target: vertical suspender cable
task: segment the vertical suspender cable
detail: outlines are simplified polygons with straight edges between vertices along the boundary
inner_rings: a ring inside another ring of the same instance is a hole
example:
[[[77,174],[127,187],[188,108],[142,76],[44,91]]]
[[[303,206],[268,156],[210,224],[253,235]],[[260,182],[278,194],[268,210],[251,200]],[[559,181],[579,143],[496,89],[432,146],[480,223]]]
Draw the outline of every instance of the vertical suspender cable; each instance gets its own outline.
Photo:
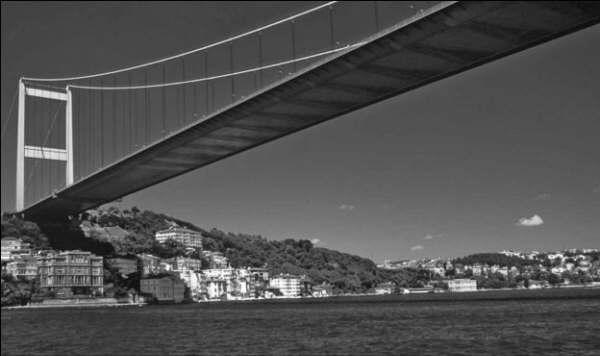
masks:
[[[229,47],[230,51],[230,72],[234,72],[234,61],[233,44],[231,43]],[[233,76],[230,77],[231,80],[230,82],[231,88],[231,102],[235,101],[235,80]]]
[[[93,122],[92,112],[93,104],[94,95],[93,97],[93,91],[89,90],[88,91],[88,139],[85,145],[86,162],[85,165],[85,176],[91,171],[90,166],[91,168],[92,156],[92,148],[93,146],[91,140],[92,140]],[[88,84],[92,85],[92,79],[90,79]]]
[[[192,89],[192,100],[193,98],[192,107],[192,119],[194,122],[199,115],[198,110],[198,84],[194,82]],[[195,65],[192,72],[196,72],[198,68],[198,67],[199,66]]]
[[[104,167],[104,112],[104,93],[103,90],[100,94],[100,118],[99,122],[100,128],[99,132],[100,146],[100,168]],[[102,86],[104,85],[104,81],[102,78],[100,81],[100,85]]]
[[[205,81],[205,115],[208,116],[209,112],[209,85],[208,81]],[[208,51],[204,56],[204,74],[206,78],[208,75]]]
[[[112,136],[111,140],[112,144],[112,151],[111,159],[113,160],[117,158],[121,153],[124,146],[122,142],[118,142],[117,135],[118,131],[121,131],[121,136],[124,136],[124,130],[117,130],[117,123],[121,124],[123,120],[117,120],[117,96],[115,91],[113,91],[112,100],[112,115],[111,113],[112,119]],[[117,81],[116,75],[113,78],[113,85],[116,85]]]
[[[96,122],[95,118],[96,116],[95,112],[96,108],[96,98],[97,94],[90,90],[90,106],[89,125],[88,136],[87,151],[89,159],[87,163],[86,175],[92,172],[95,164],[95,154],[94,150],[98,146],[94,145],[94,140],[93,133],[96,129]],[[90,85],[94,82],[90,79]]]
[[[336,48],[334,34],[334,30],[333,13],[334,9],[333,6],[329,6],[329,13],[330,31],[330,35],[331,49],[335,49]]]
[[[181,120],[180,99],[180,87],[175,87],[174,86],[173,91],[175,98],[174,102],[175,112],[173,123],[176,128],[178,127]],[[174,76],[176,79],[178,70],[177,71],[177,67],[174,71]]]
[[[149,131],[151,116],[149,112],[148,103],[148,88],[144,89],[144,143],[144,147],[149,141]],[[146,69],[144,72],[144,85],[147,86],[148,82],[148,73]]]
[[[295,24],[295,20],[291,20],[293,21],[290,21],[291,27],[292,47],[292,59],[296,60],[296,37]],[[297,70],[297,62],[294,61],[293,64],[293,72],[295,73]]]
[[[162,134],[166,134],[166,93],[165,90],[167,89],[163,87],[161,90],[162,90],[162,106],[161,111],[162,109]],[[162,69],[162,81],[165,82],[166,80],[166,66],[163,62]]]
[[[192,95],[193,101],[192,105],[193,107],[192,111],[193,110],[192,120],[196,121],[195,120],[198,115],[198,102],[197,104],[198,99],[197,94],[198,84],[194,83],[192,88],[193,92]],[[196,67],[198,66],[194,66],[194,69],[198,68]]]
[[[374,14],[376,31],[378,32],[380,31],[380,27],[379,10],[378,1],[373,1]]]
[[[46,163],[45,156],[46,158],[45,147],[46,146],[43,142],[40,146],[42,147],[42,158],[37,160],[37,162],[39,165],[39,173],[40,193],[40,198],[43,198],[45,196],[46,182],[49,181],[49,177],[46,177],[45,173],[45,167]],[[42,134],[46,129],[47,123],[49,118],[48,107],[49,103],[47,99],[42,99],[41,106],[41,112]]]
[[[182,122],[180,123],[180,127],[182,127],[184,123],[185,125],[187,115],[186,98],[187,91],[184,86],[181,86],[182,96],[183,105],[183,109]],[[182,56],[181,60],[182,66],[182,81],[185,80],[186,72],[185,60]]]
[[[263,59],[262,32],[258,32],[258,49],[259,63],[259,67],[263,67]],[[263,86],[263,79],[264,71],[261,69],[259,72],[259,84],[262,89]]]
[[[128,112],[129,134],[129,138],[128,153],[131,152],[134,145],[135,140],[134,139],[134,132],[133,117],[132,113],[133,113],[132,101],[132,97],[133,93],[130,89],[127,94],[128,100]],[[131,86],[132,84],[132,75],[130,71],[128,74],[128,85]]]

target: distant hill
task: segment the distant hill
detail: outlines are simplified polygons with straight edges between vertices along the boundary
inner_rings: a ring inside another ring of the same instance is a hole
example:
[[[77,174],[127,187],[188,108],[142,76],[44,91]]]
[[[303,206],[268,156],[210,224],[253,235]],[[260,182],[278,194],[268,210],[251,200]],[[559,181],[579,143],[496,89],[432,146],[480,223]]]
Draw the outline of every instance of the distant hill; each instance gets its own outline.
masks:
[[[515,256],[508,256],[504,254],[500,253],[478,253],[454,259],[452,262],[456,264],[469,265],[479,264],[484,265],[498,265],[502,267],[507,267],[514,266],[519,267],[527,265],[534,265],[538,263],[537,261],[523,259],[523,258]]]

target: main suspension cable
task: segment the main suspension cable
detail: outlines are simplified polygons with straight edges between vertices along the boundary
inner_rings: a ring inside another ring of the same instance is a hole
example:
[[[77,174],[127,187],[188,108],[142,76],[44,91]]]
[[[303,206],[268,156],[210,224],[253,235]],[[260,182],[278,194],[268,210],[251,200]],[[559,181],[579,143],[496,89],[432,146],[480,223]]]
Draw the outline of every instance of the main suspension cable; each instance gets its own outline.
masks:
[[[335,4],[339,1],[331,1],[318,6],[266,25],[246,32],[205,46],[171,56],[160,59],[137,65],[106,72],[86,75],[58,78],[43,78],[23,77],[22,80],[35,81],[40,81],[53,82],[78,80],[110,75],[138,69],[161,63],[199,52],[227,43],[231,42],[236,40],[265,30],[278,25],[295,19]]]
[[[295,59],[288,60],[259,67],[255,67],[235,72],[212,76],[187,80],[146,85],[128,86],[99,86],[77,85],[68,85],[69,88],[73,88],[91,90],[133,90],[144,89],[161,88],[196,83],[203,82],[245,74],[277,67],[283,66],[301,61],[305,61],[322,56],[346,50],[360,46],[367,42],[360,42],[354,44],[348,45],[338,48],[318,53]]]

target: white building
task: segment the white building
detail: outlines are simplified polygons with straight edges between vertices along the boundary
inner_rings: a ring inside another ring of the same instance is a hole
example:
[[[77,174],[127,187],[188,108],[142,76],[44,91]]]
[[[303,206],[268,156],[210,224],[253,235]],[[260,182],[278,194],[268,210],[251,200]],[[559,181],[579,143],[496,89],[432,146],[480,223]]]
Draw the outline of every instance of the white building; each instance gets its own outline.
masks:
[[[202,256],[209,261],[209,268],[214,269],[222,269],[227,268],[229,267],[229,263],[227,258],[223,255],[223,253],[215,251],[202,251]]]
[[[456,279],[452,280],[448,280],[448,288],[450,292],[459,292],[476,291],[477,289],[477,284],[476,280],[466,279]]]
[[[166,230],[156,231],[155,236],[156,241],[160,243],[164,243],[168,240],[173,240],[179,242],[187,247],[198,249],[202,250],[202,237],[200,232],[195,231],[188,229],[176,226],[172,226]]]
[[[278,289],[284,297],[291,297],[300,296],[301,292],[302,284],[302,277],[290,275],[283,275],[283,274],[278,276],[270,278],[269,284],[270,288]]]
[[[38,262],[36,258],[32,256],[20,256],[7,263],[6,268],[7,273],[12,275],[17,278],[20,277],[28,279],[32,279],[38,277]]]
[[[479,276],[484,272],[483,267],[483,266],[479,264],[474,264],[472,268],[472,272],[474,276]]]
[[[202,268],[202,262],[201,260],[185,257],[179,256],[163,261],[171,265],[168,270],[179,271],[189,270],[196,271],[200,271]]]
[[[225,299],[229,300],[250,297],[250,291],[252,283],[251,278],[251,272],[247,269],[222,268],[220,269],[206,269],[199,273],[200,285],[199,294],[205,295],[209,299]]]
[[[9,261],[13,259],[13,253],[20,251],[29,249],[29,244],[22,241],[21,239],[13,237],[6,237],[1,239],[1,262]]]
[[[179,278],[184,281],[185,285],[189,287],[193,298],[198,299],[200,295],[201,295],[203,291],[203,287],[202,274],[189,269],[178,271]]]

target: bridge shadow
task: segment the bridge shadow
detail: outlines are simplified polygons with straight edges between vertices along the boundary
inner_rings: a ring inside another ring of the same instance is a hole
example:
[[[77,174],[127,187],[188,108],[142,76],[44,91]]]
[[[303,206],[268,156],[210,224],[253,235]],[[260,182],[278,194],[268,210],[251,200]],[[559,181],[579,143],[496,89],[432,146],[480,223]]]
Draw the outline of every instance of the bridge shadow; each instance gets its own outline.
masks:
[[[49,242],[53,249],[58,250],[77,250],[89,251],[97,255],[105,256],[115,254],[114,248],[108,241],[101,241],[86,236],[80,227],[81,221],[77,219],[65,220],[61,221],[37,221],[39,228],[47,237]]]

